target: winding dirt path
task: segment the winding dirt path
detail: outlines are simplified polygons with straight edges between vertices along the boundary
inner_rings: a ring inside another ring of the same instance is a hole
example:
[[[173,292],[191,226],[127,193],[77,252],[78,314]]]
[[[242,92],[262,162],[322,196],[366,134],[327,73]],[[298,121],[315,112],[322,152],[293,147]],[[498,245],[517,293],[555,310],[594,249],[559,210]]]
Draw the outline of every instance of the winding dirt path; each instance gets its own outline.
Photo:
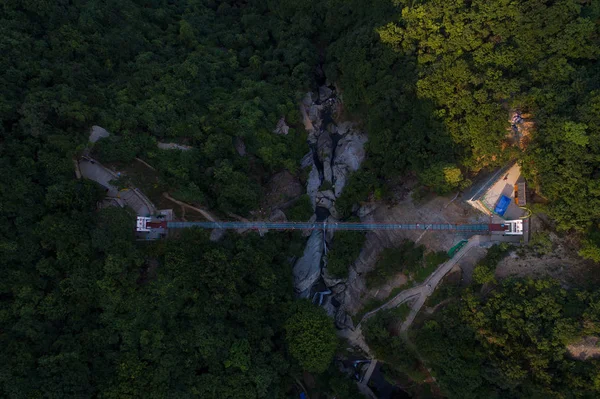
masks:
[[[218,222],[217,218],[212,215],[209,211],[199,208],[193,206],[175,199],[175,198],[171,197],[167,192],[165,192],[161,195],[165,198],[183,207],[193,210],[201,214],[203,217],[212,222]]]

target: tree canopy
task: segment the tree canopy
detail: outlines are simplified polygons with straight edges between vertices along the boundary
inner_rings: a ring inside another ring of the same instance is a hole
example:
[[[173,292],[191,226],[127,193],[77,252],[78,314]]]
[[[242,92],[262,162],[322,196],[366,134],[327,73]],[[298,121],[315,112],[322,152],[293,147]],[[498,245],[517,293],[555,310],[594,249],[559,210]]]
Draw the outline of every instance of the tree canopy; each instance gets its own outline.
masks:
[[[487,297],[466,293],[460,303],[453,304],[412,334],[420,353],[433,370],[440,386],[449,398],[514,397],[530,397],[587,398],[597,396],[599,387],[596,382],[600,364],[597,360],[573,360],[567,352],[566,345],[597,330],[594,310],[597,306],[598,292],[590,292],[562,289],[555,280],[510,280],[504,282]]]
[[[343,115],[362,123],[369,136],[364,167],[352,175],[336,205],[343,217],[351,215],[355,204],[370,196],[376,199],[408,173],[439,194],[463,188],[475,172],[516,157],[535,190],[549,201],[544,208],[561,229],[575,229],[587,234],[580,254],[596,261],[599,257],[600,189],[600,70],[598,66],[600,6],[597,1],[372,0],[240,1],[186,0],[28,1],[6,0],[0,8],[0,277],[0,393],[9,398],[145,397],[282,398],[292,391],[293,375],[303,368],[317,373],[327,370],[336,345],[332,322],[320,309],[293,300],[289,265],[302,243],[296,234],[232,236],[220,243],[211,243],[204,232],[186,231],[164,242],[142,243],[133,240],[134,215],[124,208],[97,209],[104,191],[93,183],[75,178],[72,162],[83,152],[91,125],[103,125],[112,135],[95,144],[92,154],[103,162],[127,164],[139,156],[156,168],[161,184],[175,195],[221,211],[248,214],[260,205],[266,180],[283,168],[298,176],[301,157],[309,151],[297,104],[303,94],[326,82],[339,88]],[[598,361],[578,362],[565,356],[564,344],[583,334],[598,334],[598,293],[564,290],[553,282],[508,281],[487,297],[468,295],[422,327],[416,341],[450,397],[594,397],[599,395]],[[507,140],[511,111],[531,114],[535,126],[522,149]],[[331,256],[341,276],[354,252],[343,248],[363,239],[342,235]],[[401,351],[408,349],[392,334],[383,333],[388,321],[376,319],[372,339]],[[303,196],[289,212],[291,219],[308,219],[311,199]],[[194,147],[189,151],[161,151],[158,141],[172,141]],[[331,396],[352,392],[331,373]],[[406,259],[373,279],[377,282],[411,263]],[[290,127],[287,136],[272,133],[282,117]],[[481,282],[489,281],[490,271],[481,267]],[[422,248],[406,248],[422,259]]]

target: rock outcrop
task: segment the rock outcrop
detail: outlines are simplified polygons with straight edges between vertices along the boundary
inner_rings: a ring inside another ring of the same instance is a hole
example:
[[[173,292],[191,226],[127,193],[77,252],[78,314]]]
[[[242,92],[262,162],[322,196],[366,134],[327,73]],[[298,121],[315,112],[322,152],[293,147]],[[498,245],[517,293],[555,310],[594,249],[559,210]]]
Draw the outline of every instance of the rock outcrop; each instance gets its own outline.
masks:
[[[262,204],[262,208],[268,210],[278,208],[283,204],[302,195],[304,191],[303,186],[299,179],[286,170],[280,171],[282,172],[277,173],[266,183],[265,194]]]
[[[275,129],[272,132],[276,134],[287,135],[290,129],[285,120],[285,117],[282,117],[278,122]]]
[[[353,172],[358,170],[365,157],[365,153],[364,146],[367,141],[366,135],[360,132],[350,130],[350,132],[345,133],[339,141],[335,150],[335,158],[333,168],[333,181],[335,184],[335,193],[336,197],[340,196],[342,191],[346,184],[348,176]]]
[[[333,93],[333,90],[326,86],[322,86],[320,87],[319,88],[319,99],[322,103],[323,102],[330,98]]]
[[[274,209],[276,210],[272,211],[270,216],[269,217],[269,221],[272,222],[287,222],[287,218],[284,212],[280,209]]]

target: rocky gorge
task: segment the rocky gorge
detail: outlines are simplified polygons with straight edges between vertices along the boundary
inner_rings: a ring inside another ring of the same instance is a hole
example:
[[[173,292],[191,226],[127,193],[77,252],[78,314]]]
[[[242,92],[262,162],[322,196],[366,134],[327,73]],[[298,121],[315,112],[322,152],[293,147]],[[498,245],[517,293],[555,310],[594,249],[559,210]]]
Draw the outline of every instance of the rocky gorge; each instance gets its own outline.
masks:
[[[300,105],[304,126],[308,133],[308,141],[311,152],[304,157],[302,167],[309,168],[306,191],[311,200],[315,212],[310,221],[336,223],[340,217],[335,205],[337,200],[341,195],[351,173],[358,170],[365,157],[364,145],[367,141],[367,136],[355,123],[340,120],[341,102],[334,87],[321,86],[317,93],[307,93]],[[333,231],[313,230],[309,237],[303,254],[295,263],[293,269],[295,290],[298,296],[318,301],[336,321],[336,326],[341,329],[352,326],[352,321],[340,301],[346,288],[343,280],[333,279],[326,272],[328,246],[333,240]]]

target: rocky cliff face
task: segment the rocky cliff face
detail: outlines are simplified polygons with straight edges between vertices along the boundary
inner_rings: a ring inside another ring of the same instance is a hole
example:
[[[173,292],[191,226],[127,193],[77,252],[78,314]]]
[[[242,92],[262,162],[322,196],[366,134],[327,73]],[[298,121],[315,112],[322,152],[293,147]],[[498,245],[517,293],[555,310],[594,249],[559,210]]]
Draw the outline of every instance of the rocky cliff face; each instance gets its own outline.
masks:
[[[294,283],[295,290],[298,296],[304,298],[308,298],[311,293],[311,289],[319,279],[321,272],[321,260],[323,252],[323,233],[319,230],[314,230],[309,238],[302,257],[299,258],[295,264],[293,269]]]

